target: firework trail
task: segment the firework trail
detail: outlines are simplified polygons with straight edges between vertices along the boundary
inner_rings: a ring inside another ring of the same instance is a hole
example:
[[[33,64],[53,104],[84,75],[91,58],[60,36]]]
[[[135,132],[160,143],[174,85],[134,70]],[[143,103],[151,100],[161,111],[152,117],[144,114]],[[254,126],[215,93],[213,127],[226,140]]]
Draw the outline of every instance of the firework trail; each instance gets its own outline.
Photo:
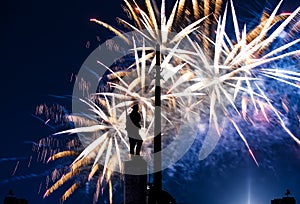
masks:
[[[105,80],[101,79],[104,84],[109,88],[104,91],[92,93],[80,100],[90,110],[89,114],[74,113],[65,117],[75,124],[75,128],[69,129],[56,133],[56,135],[77,133],[85,148],[76,158],[70,166],[70,170],[50,187],[44,195],[46,197],[66,182],[76,176],[88,171],[87,180],[91,180],[97,171],[101,172],[98,179],[97,190],[98,195],[105,177],[111,190],[111,184],[109,180],[113,171],[123,172],[122,161],[127,159],[128,145],[126,138],[125,124],[126,114],[133,103],[139,102],[143,120],[141,134],[146,143],[143,148],[143,156],[151,161],[151,142],[153,138],[154,103],[155,45],[159,44],[162,51],[161,73],[162,79],[162,116],[164,125],[163,132],[163,147],[170,145],[178,135],[195,135],[203,129],[206,135],[199,154],[199,159],[204,160],[214,149],[229,123],[238,134],[256,165],[259,164],[240,123],[241,120],[255,125],[259,117],[268,123],[277,122],[286,133],[300,145],[300,142],[296,135],[289,129],[268,88],[268,83],[282,83],[299,89],[300,75],[298,71],[279,66],[278,61],[298,56],[300,52],[297,48],[300,40],[294,40],[299,28],[297,22],[300,7],[290,14],[277,15],[282,0],[271,14],[264,12],[259,25],[252,30],[248,31],[246,26],[240,30],[232,0],[228,3],[221,13],[223,2],[219,0],[213,2],[205,1],[199,3],[195,0],[189,9],[185,0],[176,1],[168,19],[166,15],[165,1],[162,1],[161,10],[157,12],[157,6],[149,0],[145,0],[146,12],[138,4],[124,0],[128,14],[135,22],[131,24],[124,20],[118,19],[121,24],[134,31],[135,35],[130,35],[96,19],[91,20],[112,31],[132,47],[131,64],[120,70],[116,67],[107,66],[99,60],[97,63],[107,69]],[[75,151],[65,150],[56,153],[52,153],[48,161],[76,155]],[[230,10],[231,14],[235,36],[232,40],[226,30]],[[81,184],[76,181],[63,195],[62,200],[67,199]],[[289,42],[279,46],[274,45],[283,33],[288,35]],[[282,107],[287,113],[289,110],[287,102],[282,99]],[[175,153],[171,152],[169,156],[171,160]],[[190,124],[196,124],[194,129]],[[191,12],[184,12],[187,8]],[[201,123],[205,126],[200,128]]]

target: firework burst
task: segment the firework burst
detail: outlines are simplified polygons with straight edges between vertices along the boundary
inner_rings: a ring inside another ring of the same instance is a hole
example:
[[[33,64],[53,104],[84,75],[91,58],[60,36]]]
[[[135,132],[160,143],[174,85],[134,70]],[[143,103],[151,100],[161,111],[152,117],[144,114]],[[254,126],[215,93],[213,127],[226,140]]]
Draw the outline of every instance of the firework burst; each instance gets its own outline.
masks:
[[[192,79],[196,82],[189,88],[193,91],[199,91],[207,93],[207,96],[201,105],[203,111],[208,105],[209,109],[209,130],[204,143],[208,146],[203,146],[199,158],[204,159],[210,154],[221,135],[222,131],[222,124],[224,120],[228,120],[233,125],[246,146],[257,165],[259,165],[238,123],[241,119],[248,120],[252,120],[248,116],[249,111],[261,112],[266,121],[270,121],[269,117],[267,112],[273,112],[282,128],[299,144],[299,140],[286,126],[280,113],[274,106],[264,90],[265,82],[267,80],[273,79],[299,88],[297,76],[298,72],[287,70],[283,67],[273,66],[270,65],[277,60],[291,56],[297,56],[300,52],[299,50],[287,51],[287,49],[298,43],[298,39],[281,46],[273,50],[268,49],[279,35],[296,16],[299,12],[299,8],[289,15],[275,16],[280,6],[281,1],[271,15],[267,18],[262,19],[261,24],[251,32],[247,34],[246,26],[240,35],[238,24],[234,23],[236,37],[235,44],[230,41],[225,31],[226,25],[227,8],[223,16],[218,22],[215,41],[210,42],[214,44],[213,57],[209,58],[203,50],[201,45],[196,41],[190,41],[195,52],[195,54],[188,53],[188,59],[184,59],[191,67],[196,77]],[[233,22],[237,22],[237,18],[233,6],[231,6]],[[274,30],[269,35],[269,33],[273,27]],[[260,32],[254,31],[259,29]],[[257,33],[256,37],[253,33]]]
[[[282,0],[271,14],[264,13],[259,25],[250,31],[245,27],[241,30],[238,25],[238,21],[232,1],[230,1],[230,9],[226,6],[221,17],[222,0],[211,2],[206,0],[200,3],[195,0],[189,9],[185,0],[176,1],[168,19],[166,15],[165,1],[162,1],[160,13],[154,8],[158,7],[149,0],[145,0],[146,12],[137,4],[124,0],[129,15],[134,21],[134,25],[118,18],[121,24],[134,31],[134,35],[130,35],[96,19],[91,20],[109,29],[131,46],[131,55],[125,57],[133,59],[131,64],[121,70],[117,70],[112,66],[107,66],[98,59],[97,64],[107,69],[105,86],[110,88],[106,91],[91,93],[85,98],[80,100],[90,110],[89,114],[75,114],[68,116],[69,120],[74,122],[77,127],[56,133],[56,135],[77,133],[85,148],[70,166],[70,171],[50,187],[44,195],[47,196],[70,179],[89,168],[87,180],[91,180],[98,170],[102,170],[98,180],[98,185],[102,185],[105,175],[110,188],[109,179],[113,171],[123,172],[122,161],[128,159],[128,146],[125,128],[126,115],[130,110],[131,105],[138,102],[142,113],[142,124],[141,135],[146,143],[143,148],[143,157],[151,161],[153,156],[152,147],[154,115],[154,103],[155,47],[158,43],[162,49],[161,75],[162,92],[163,144],[164,148],[170,145],[181,135],[188,140],[193,139],[197,132],[198,123],[207,123],[206,138],[203,143],[200,151],[199,158],[204,159],[212,152],[223,132],[224,127],[230,122],[244,143],[249,153],[258,166],[257,161],[245,134],[238,122],[244,120],[255,125],[255,120],[250,113],[260,114],[265,121],[269,122],[273,119],[300,145],[299,139],[287,128],[281,112],[277,109],[265,85],[271,80],[299,88],[299,73],[295,70],[288,70],[283,67],[274,66],[277,61],[294,56],[298,56],[300,52],[297,48],[300,40],[293,40],[275,48],[273,44],[284,31],[292,39],[300,25],[293,23],[298,18],[299,8],[290,14],[276,15]],[[231,39],[226,31],[228,9],[231,11],[235,40]],[[49,161],[75,154],[71,151],[63,151],[51,156]],[[68,189],[61,199],[65,200],[81,184],[76,182]],[[178,157],[174,151],[167,154],[172,162],[176,162],[173,157]],[[287,110],[286,102],[282,106]],[[186,8],[191,12],[183,12]],[[100,190],[97,186],[97,196]],[[191,146],[187,145],[183,149]]]

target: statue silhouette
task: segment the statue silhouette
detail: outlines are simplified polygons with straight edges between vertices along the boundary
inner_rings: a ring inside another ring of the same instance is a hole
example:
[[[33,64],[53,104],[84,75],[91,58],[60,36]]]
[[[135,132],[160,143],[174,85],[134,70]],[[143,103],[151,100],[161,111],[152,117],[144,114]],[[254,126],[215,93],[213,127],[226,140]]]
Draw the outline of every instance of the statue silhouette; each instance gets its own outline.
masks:
[[[286,189],[285,195],[288,197],[291,193],[289,189]]]
[[[126,129],[128,134],[130,146],[130,154],[134,155],[140,155],[140,151],[142,146],[143,141],[140,135],[139,134],[139,130],[141,127],[140,123],[141,119],[140,113],[139,112],[139,108],[138,104],[136,104],[131,107],[132,109],[131,113],[127,115],[126,122]]]

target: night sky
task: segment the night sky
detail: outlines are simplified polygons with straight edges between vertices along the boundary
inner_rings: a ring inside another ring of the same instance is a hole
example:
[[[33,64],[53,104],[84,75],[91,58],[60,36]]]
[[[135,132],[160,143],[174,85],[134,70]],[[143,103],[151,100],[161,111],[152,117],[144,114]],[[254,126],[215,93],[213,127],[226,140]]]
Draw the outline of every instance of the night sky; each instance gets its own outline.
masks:
[[[13,0],[0,3],[1,27],[0,50],[1,82],[1,120],[0,127],[1,131],[0,154],[0,203],[10,189],[14,189],[16,197],[28,199],[30,204],[47,203],[58,203],[60,194],[56,193],[48,198],[42,199],[43,191],[38,195],[40,183],[45,180],[49,166],[32,160],[30,168],[28,165],[30,156],[36,154],[32,152],[32,143],[53,133],[54,132],[33,116],[35,112],[35,107],[40,104],[56,102],[64,105],[67,109],[71,109],[70,101],[66,99],[58,99],[54,96],[68,96],[72,94],[73,84],[71,78],[72,74],[76,74],[87,57],[99,44],[97,35],[102,42],[114,36],[111,32],[89,21],[90,18],[96,18],[113,25],[117,26],[115,18],[120,17],[127,18],[122,12],[120,0],[105,1],[105,5],[100,0],[82,1],[41,1],[35,0],[27,1]],[[251,198],[251,204],[264,204],[276,197],[282,197],[287,187],[291,190],[293,196],[300,202],[300,147],[288,151],[283,144],[267,148],[275,158],[268,160],[271,164],[256,167],[250,157],[241,158],[233,165],[234,157],[226,156],[206,168],[199,167],[199,171],[192,173],[190,179],[185,179],[180,185],[174,181],[165,181],[165,187],[175,198],[184,203],[229,204],[247,204],[248,199]],[[238,15],[244,15],[246,20],[251,13],[251,2],[238,1],[239,8]],[[300,4],[300,0],[283,4],[282,12],[292,11]],[[83,203],[88,201],[77,202],[81,197],[75,193],[67,203]],[[259,13],[261,8],[257,5],[252,7]],[[260,162],[265,161],[262,153]],[[292,145],[293,140],[285,140]],[[14,171],[18,163],[18,168]],[[244,4],[249,10],[245,9]]]

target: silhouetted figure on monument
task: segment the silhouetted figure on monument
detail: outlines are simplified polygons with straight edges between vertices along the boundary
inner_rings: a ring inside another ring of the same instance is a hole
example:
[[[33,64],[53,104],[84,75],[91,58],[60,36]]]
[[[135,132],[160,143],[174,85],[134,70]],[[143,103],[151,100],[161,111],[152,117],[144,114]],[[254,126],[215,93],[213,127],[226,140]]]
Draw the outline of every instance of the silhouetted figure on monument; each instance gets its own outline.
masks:
[[[141,116],[139,112],[139,106],[140,105],[136,104],[131,107],[132,109],[131,113],[128,114],[126,120],[126,129],[128,134],[130,146],[130,154],[133,155],[140,155],[140,151],[142,146],[143,141],[140,135],[139,136],[139,131],[141,127],[140,123],[141,119]]]

